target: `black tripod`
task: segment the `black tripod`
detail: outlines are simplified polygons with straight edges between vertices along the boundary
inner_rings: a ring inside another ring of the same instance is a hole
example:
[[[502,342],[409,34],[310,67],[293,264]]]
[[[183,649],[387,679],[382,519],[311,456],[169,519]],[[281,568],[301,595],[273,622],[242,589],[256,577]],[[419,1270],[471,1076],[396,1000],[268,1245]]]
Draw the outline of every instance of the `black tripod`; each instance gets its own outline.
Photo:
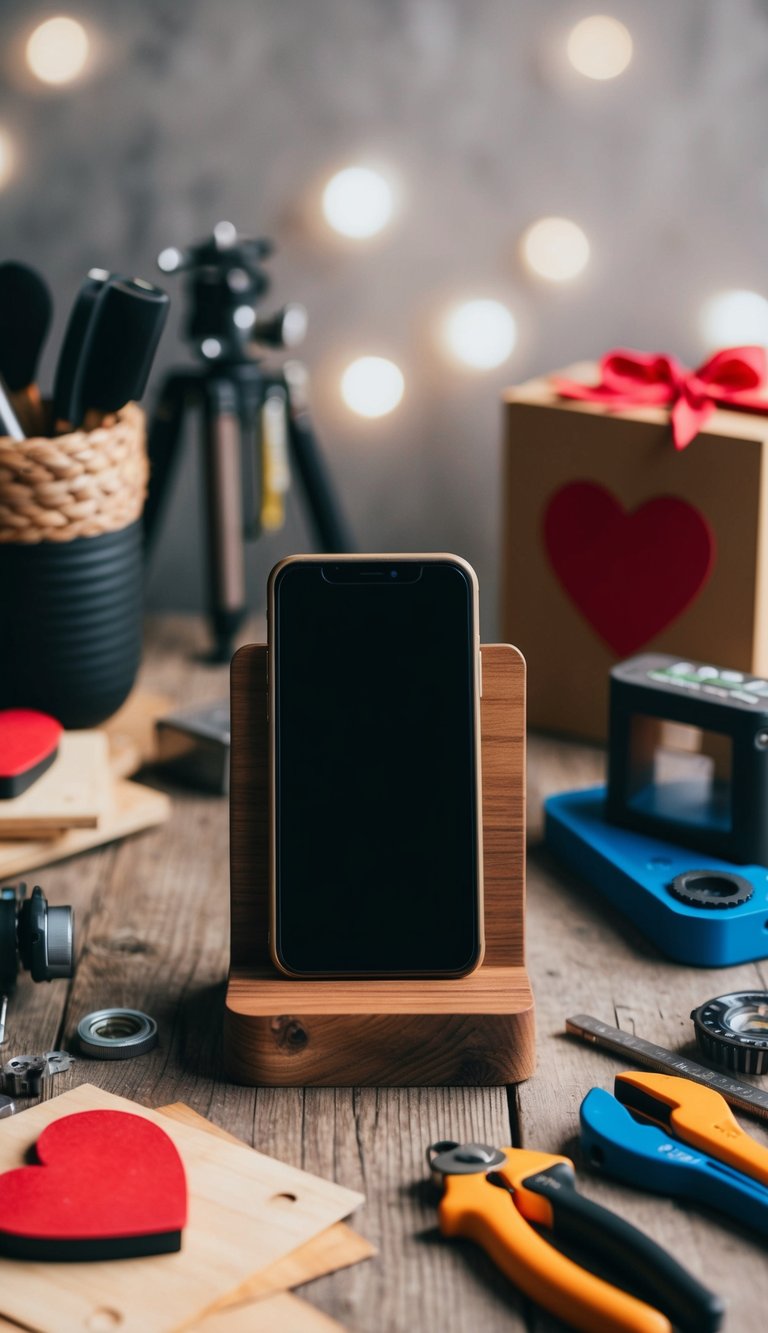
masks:
[[[215,640],[214,660],[227,661],[247,609],[244,540],[282,525],[284,498],[294,469],[301,484],[312,530],[319,549],[340,554],[354,548],[351,536],[342,516],[311,425],[306,400],[306,373],[296,361],[274,369],[267,369],[253,353],[258,343],[277,348],[292,346],[302,339],[306,321],[302,307],[287,306],[273,316],[258,319],[253,305],[268,288],[268,279],[260,263],[273,249],[268,241],[239,240],[230,224],[218,224],[211,238],[183,254],[177,250],[164,251],[158,262],[163,271],[189,270],[190,317],[187,332],[204,364],[170,372],[163,384],[150,430],[151,483],[145,514],[146,541],[151,546],[177,457],[185,416],[192,408],[201,414],[202,426],[209,613]]]

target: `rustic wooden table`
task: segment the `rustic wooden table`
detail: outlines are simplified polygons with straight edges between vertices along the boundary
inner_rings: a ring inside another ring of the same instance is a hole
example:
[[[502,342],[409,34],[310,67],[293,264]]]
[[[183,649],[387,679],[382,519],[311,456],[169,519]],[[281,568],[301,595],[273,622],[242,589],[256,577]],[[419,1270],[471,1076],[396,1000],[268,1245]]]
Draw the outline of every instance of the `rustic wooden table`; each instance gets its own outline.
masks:
[[[529,754],[528,956],[537,1001],[538,1070],[528,1083],[509,1089],[252,1089],[232,1085],[222,1075],[220,1028],[228,949],[227,801],[172,788],[173,816],[166,826],[36,873],[53,903],[73,903],[77,913],[78,968],[73,982],[36,985],[23,979],[9,1013],[9,1043],[2,1056],[69,1045],[80,1017],[98,1007],[121,1005],[146,1010],[160,1023],[161,1042],[156,1052],[134,1061],[113,1064],[82,1060],[59,1079],[61,1088],[86,1079],[152,1106],[181,1100],[257,1148],[364,1192],[368,1201],[353,1221],[379,1248],[379,1258],[310,1285],[304,1294],[351,1329],[375,1333],[486,1333],[515,1328],[551,1333],[562,1326],[527,1305],[471,1245],[443,1242],[436,1231],[433,1201],[423,1186],[425,1146],[441,1138],[520,1144],[574,1156],[584,1193],[604,1202],[647,1231],[727,1298],[729,1333],[762,1333],[768,1317],[768,1271],[764,1249],[744,1231],[687,1207],[600,1180],[581,1167],[577,1139],[579,1101],[594,1084],[609,1089],[620,1061],[562,1036],[566,1015],[585,1011],[667,1047],[684,1048],[691,1037],[690,1009],[707,997],[738,988],[768,988],[768,964],[705,972],[668,963],[591,893],[558,868],[541,847],[542,799],[546,794],[599,781],[603,763],[600,751],[533,737]],[[200,624],[175,617],[150,625],[142,682],[185,703],[219,698],[227,692],[227,672],[198,660],[205,642]],[[768,1143],[766,1132],[751,1122],[749,1131]]]

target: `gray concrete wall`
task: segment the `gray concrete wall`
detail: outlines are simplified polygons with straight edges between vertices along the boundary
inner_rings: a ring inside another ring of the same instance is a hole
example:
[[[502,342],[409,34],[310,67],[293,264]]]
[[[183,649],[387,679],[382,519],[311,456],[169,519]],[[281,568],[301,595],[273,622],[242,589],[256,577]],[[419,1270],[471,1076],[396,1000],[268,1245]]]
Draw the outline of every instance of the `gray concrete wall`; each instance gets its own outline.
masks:
[[[635,39],[634,61],[622,78],[602,84],[557,75],[552,54],[591,5],[570,0],[109,0],[79,0],[72,12],[101,36],[93,75],[65,92],[36,91],[18,74],[18,36],[51,10],[26,0],[5,0],[0,10],[3,75],[0,117],[19,143],[18,173],[0,194],[0,252],[41,266],[58,297],[54,345],[80,277],[95,263],[151,277],[160,248],[202,236],[220,217],[277,239],[281,250],[273,265],[275,301],[301,299],[312,317],[305,355],[313,376],[315,418],[361,544],[368,549],[452,549],[469,557],[480,574],[486,636],[494,635],[498,560],[499,394],[505,383],[597,353],[615,343],[670,350],[693,361],[706,351],[697,324],[704,297],[725,286],[766,290],[768,5],[762,0],[618,0],[593,7],[623,19]],[[334,237],[319,221],[318,194],[331,171],[361,157],[380,159],[403,180],[403,208],[395,224],[377,240],[357,246]],[[485,375],[458,370],[440,352],[436,326],[447,302],[475,295],[496,295],[512,307],[519,325],[518,348],[506,366]],[[196,445],[191,437],[150,579],[153,606],[192,608],[201,603]],[[530,280],[516,256],[519,234],[536,216],[555,213],[577,219],[592,243],[592,262],[581,280],[556,289]],[[406,397],[398,412],[372,423],[353,416],[338,399],[338,376],[348,360],[365,352],[393,356],[406,375]],[[309,547],[303,516],[294,498],[285,531],[255,544],[249,556],[253,602],[261,604],[266,571],[281,554]],[[175,304],[154,377],[187,356],[178,335],[179,283],[170,279]]]

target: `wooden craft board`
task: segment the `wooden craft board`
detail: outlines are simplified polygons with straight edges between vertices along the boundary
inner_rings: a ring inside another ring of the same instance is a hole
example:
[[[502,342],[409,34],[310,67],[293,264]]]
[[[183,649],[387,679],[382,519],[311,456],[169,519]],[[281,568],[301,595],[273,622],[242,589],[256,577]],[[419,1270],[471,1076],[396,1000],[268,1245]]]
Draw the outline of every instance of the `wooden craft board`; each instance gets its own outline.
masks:
[[[338,1222],[277,1261],[258,1271],[219,1302],[221,1308],[261,1299],[292,1288],[374,1256],[377,1250],[369,1241],[342,1222]],[[243,1146],[242,1141],[207,1120],[181,1102],[160,1108],[160,1113],[183,1123],[193,1126],[231,1143]]]
[[[217,1304],[216,1310],[188,1327],[190,1333],[238,1333],[242,1330],[258,1331],[280,1329],[282,1333],[320,1333],[340,1330],[342,1326],[303,1300],[286,1294],[289,1289],[373,1256],[377,1252],[369,1242],[342,1222],[337,1222],[284,1257],[259,1271]],[[160,1108],[161,1114],[231,1143],[243,1146],[240,1140],[207,1120],[181,1102]],[[15,1333],[21,1326],[0,1317],[0,1333]],[[252,1307],[255,1301],[259,1302],[258,1311]]]
[[[111,766],[114,776],[129,777],[143,766],[152,763],[156,756],[156,721],[173,709],[174,701],[170,696],[135,689],[120,709],[102,727],[109,740]]]
[[[16,875],[54,862],[161,823],[168,819],[171,812],[171,803],[167,795],[131,781],[119,781],[113,784],[113,806],[98,827],[89,829],[70,829],[54,838],[34,840],[0,840],[0,879],[4,880]]]
[[[190,1216],[180,1253],[141,1259],[75,1265],[0,1261],[0,1299],[5,1314],[25,1326],[46,1333],[81,1333],[88,1329],[120,1327],[121,1333],[165,1333],[190,1326],[257,1270],[281,1258],[346,1215],[362,1203],[362,1195],[265,1156],[247,1147],[234,1144],[86,1084],[0,1123],[0,1171],[23,1165],[26,1153],[46,1125],[63,1115],[99,1108],[128,1111],[160,1124],[173,1140],[185,1163],[190,1197]],[[113,1323],[103,1322],[109,1310]]]
[[[252,1305],[243,1306],[211,1315],[194,1328],[194,1333],[229,1333],[344,1333],[343,1326],[331,1317],[300,1298],[287,1293],[281,1293]]]
[[[21,795],[9,800],[0,801],[0,836],[7,838],[35,838],[58,835],[62,829],[95,829],[108,814],[112,795],[112,781],[107,737],[100,731],[65,732],[61,738],[56,759],[48,771]]]

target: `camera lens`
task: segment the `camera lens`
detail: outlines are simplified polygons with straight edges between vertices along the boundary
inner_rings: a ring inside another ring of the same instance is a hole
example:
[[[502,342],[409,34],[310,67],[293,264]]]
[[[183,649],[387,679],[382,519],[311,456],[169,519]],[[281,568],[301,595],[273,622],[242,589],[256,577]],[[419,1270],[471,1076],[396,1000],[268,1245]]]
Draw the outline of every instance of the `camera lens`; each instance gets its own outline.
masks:
[[[395,569],[391,569],[390,572],[390,577],[393,578],[397,578],[398,576],[398,571]]]

